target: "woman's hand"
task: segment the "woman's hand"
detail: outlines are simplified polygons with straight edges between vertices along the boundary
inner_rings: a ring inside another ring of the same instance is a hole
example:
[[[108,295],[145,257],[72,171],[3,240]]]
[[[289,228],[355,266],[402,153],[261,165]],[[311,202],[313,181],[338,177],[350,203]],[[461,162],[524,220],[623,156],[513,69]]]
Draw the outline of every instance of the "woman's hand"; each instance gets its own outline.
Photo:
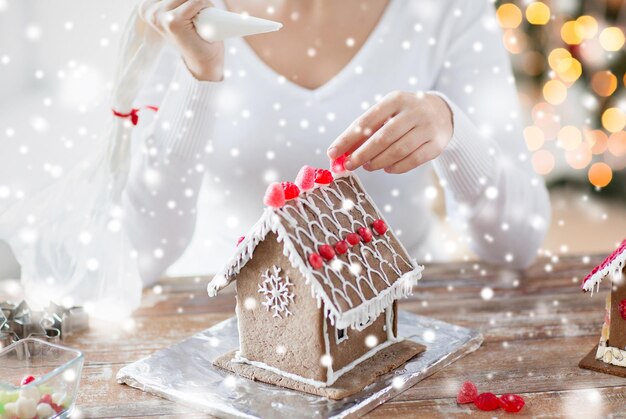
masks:
[[[192,20],[200,11],[214,5],[208,0],[145,0],[141,6],[141,17],[165,37],[173,42],[178,48],[187,67],[196,79],[204,81],[219,81],[223,79],[224,48],[223,42],[207,42],[199,36]]]
[[[383,169],[388,173],[398,174],[407,172],[439,156],[448,144],[453,132],[452,112],[444,100],[435,95],[419,93],[399,92],[392,92],[371,108],[355,121],[332,143],[327,152],[331,160],[344,154],[348,155],[345,164],[346,169],[353,170],[361,166],[368,171]]]

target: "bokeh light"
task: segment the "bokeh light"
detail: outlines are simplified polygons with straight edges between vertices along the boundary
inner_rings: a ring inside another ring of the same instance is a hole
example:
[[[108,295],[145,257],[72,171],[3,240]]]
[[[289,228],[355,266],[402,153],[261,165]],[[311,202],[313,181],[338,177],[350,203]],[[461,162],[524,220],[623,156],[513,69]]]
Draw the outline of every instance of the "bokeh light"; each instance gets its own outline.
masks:
[[[527,7],[526,12],[526,17],[529,23],[536,25],[545,25],[550,21],[551,15],[549,7],[545,3],[539,2],[533,2]]]
[[[626,125],[626,113],[620,109],[614,107],[612,108],[608,108],[602,115],[602,124],[605,129],[610,132],[614,133],[623,129]]]
[[[612,95],[615,91],[617,87],[617,78],[612,72],[608,71],[599,71],[594,74],[592,78],[591,85],[594,92],[598,95],[603,97],[607,97]]]
[[[549,80],[544,86],[543,91],[543,95],[546,101],[551,104],[556,105],[560,104],[564,102],[567,96],[567,88],[564,83],[559,80]]]
[[[606,133],[601,130],[589,130],[585,132],[585,141],[589,146],[591,151],[594,155],[598,155],[602,154],[607,150],[608,144],[608,137]]]
[[[574,58],[569,59],[569,65],[567,69],[558,73],[559,77],[567,83],[574,83],[581,76],[582,72],[582,66],[580,62]]]
[[[580,131],[577,127],[569,125],[571,126],[564,126],[559,132],[557,137],[558,145],[564,149],[569,151],[577,149],[581,145],[582,141],[582,135]]]
[[[608,51],[618,51],[624,46],[625,40],[624,34],[620,28],[614,27],[608,27],[601,32],[599,37],[600,43],[603,48]]]
[[[612,179],[612,170],[609,165],[603,162],[598,162],[593,164],[590,168],[588,172],[588,178],[591,184],[597,187],[603,187],[609,184]]]
[[[538,174],[545,175],[549,174],[554,168],[555,163],[555,159],[553,154],[548,150],[543,149],[535,152],[532,157],[532,164],[534,169]]]
[[[614,132],[609,138],[608,143],[608,149],[610,153],[617,157],[626,156],[626,132],[624,131]]]
[[[591,162],[592,158],[592,153],[590,149],[586,143],[581,143],[576,149],[570,150],[566,152],[566,161],[571,168],[578,170],[583,169],[587,167]]]
[[[561,28],[561,37],[564,42],[570,45],[579,45],[583,40],[579,33],[579,30],[577,30],[577,25],[576,21],[566,21]]]
[[[543,132],[539,127],[535,126],[529,126],[524,129],[524,136],[528,150],[533,151],[539,150],[543,145],[545,141],[545,136]]]
[[[561,72],[565,71],[569,68],[571,64],[572,56],[570,52],[566,49],[562,48],[556,48],[551,51],[548,57],[548,62],[550,66],[553,70],[557,72]]]
[[[592,16],[584,15],[577,18],[576,21],[575,29],[579,37],[586,39],[590,39],[596,36],[598,29],[598,24],[596,19]]]
[[[496,14],[499,22],[502,27],[508,29],[512,29],[517,28],[521,24],[522,18],[522,13],[519,7],[514,4],[510,3],[506,3],[498,7]]]

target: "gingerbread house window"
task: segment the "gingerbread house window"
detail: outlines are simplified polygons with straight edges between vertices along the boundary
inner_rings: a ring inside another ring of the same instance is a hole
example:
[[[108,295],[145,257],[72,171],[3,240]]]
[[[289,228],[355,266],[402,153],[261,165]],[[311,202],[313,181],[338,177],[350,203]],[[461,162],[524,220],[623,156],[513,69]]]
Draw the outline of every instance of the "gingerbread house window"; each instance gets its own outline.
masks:
[[[338,344],[348,339],[347,329],[341,329],[337,328],[336,331],[336,343]]]

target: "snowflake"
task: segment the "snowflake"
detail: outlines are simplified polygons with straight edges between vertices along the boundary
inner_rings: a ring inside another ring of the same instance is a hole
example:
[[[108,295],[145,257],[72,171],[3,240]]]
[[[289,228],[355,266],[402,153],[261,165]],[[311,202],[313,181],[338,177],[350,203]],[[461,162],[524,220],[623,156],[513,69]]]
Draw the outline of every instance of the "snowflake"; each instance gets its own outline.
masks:
[[[281,268],[274,266],[272,267],[273,273],[270,274],[270,268],[261,276],[265,279],[259,287],[258,292],[266,296],[266,300],[260,304],[267,307],[267,311],[273,310],[274,312],[273,317],[283,318],[280,313],[284,313],[286,317],[292,314],[288,309],[289,301],[294,302],[294,295],[288,287],[294,285],[290,282],[288,277],[282,278],[280,275]]]

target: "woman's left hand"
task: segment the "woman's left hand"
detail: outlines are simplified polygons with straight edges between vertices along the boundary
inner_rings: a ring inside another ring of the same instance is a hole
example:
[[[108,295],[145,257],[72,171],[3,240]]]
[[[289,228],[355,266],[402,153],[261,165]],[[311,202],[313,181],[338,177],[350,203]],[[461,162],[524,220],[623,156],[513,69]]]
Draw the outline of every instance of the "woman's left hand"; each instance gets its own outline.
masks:
[[[346,169],[354,170],[361,166],[368,171],[383,169],[388,173],[398,174],[407,172],[439,156],[451,140],[453,130],[452,113],[445,101],[436,95],[395,91],[385,96],[380,102],[373,106],[354,122],[332,143],[327,152],[329,158],[334,159],[344,154],[348,155],[345,164]]]

